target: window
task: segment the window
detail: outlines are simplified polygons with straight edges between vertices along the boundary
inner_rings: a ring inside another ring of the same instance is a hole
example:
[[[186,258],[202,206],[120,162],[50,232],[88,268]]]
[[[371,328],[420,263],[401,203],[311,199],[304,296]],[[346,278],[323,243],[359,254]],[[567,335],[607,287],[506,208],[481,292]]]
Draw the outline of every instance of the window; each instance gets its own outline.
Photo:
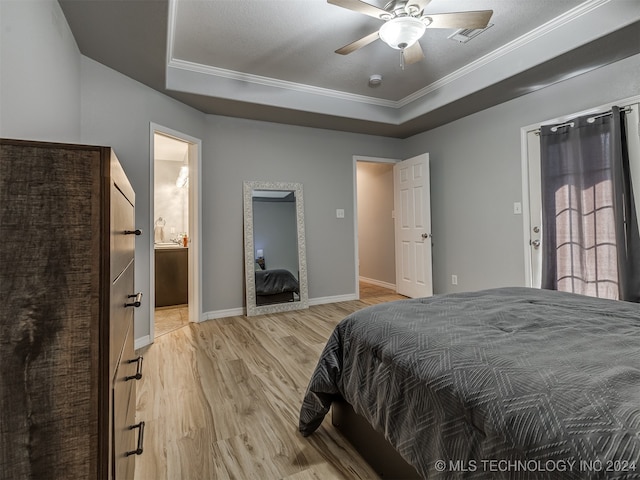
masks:
[[[640,299],[639,258],[637,241],[638,223],[635,213],[640,202],[640,137],[638,131],[638,104],[630,106],[621,126],[623,157],[629,159],[626,163],[616,160],[612,165],[615,149],[610,130],[611,115],[585,115],[557,125],[548,125],[540,129],[541,137],[533,126],[523,130],[527,144],[523,183],[529,216],[525,215],[526,262],[529,285],[568,291],[606,298]],[[621,174],[621,165],[626,173],[626,179]],[[630,194],[635,184],[635,197]]]

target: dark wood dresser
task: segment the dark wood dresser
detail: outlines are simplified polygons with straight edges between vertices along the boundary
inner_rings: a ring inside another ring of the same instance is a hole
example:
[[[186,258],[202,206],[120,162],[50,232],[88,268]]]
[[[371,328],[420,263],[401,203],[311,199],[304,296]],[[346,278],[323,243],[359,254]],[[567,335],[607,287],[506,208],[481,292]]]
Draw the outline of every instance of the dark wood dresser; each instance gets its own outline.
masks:
[[[134,290],[134,239],[141,233],[134,225],[134,191],[111,148],[1,139],[0,144],[0,332],[0,479],[69,479],[132,480],[136,455],[142,453],[144,422],[135,423],[136,382],[142,375],[142,358],[136,357],[134,350],[133,311],[141,303],[141,295]]]

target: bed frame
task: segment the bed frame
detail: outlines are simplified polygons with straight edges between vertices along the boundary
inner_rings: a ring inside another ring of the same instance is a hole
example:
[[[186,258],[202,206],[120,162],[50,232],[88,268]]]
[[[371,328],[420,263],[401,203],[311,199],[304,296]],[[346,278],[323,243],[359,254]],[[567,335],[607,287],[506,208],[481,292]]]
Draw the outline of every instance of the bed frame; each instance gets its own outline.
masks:
[[[332,423],[346,438],[381,478],[392,480],[408,480],[421,479],[414,467],[407,463],[385,438],[381,433],[373,429],[366,419],[355,412],[350,404],[343,399],[340,399],[332,402]]]

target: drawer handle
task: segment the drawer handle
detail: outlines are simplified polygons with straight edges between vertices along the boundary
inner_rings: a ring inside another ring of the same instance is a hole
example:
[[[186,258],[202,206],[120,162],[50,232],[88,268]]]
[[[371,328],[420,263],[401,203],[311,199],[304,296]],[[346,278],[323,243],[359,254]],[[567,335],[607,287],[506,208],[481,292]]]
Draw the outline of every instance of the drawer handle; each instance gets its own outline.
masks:
[[[142,292],[138,292],[137,294],[129,295],[128,294],[127,298],[135,298],[135,300],[134,301],[129,303],[125,303],[125,307],[136,307],[136,308],[141,306]]]
[[[140,356],[135,359],[131,360],[130,361],[129,359],[127,363],[131,364],[132,363],[137,363],[136,371],[135,375],[126,376],[124,381],[134,380],[132,379],[139,380],[142,378],[142,368],[143,358],[144,357]]]
[[[135,429],[139,429],[139,433],[136,450],[126,452],[126,456],[135,455],[141,455],[143,452],[143,443],[145,422],[143,421],[135,425],[130,426],[129,429],[131,430]]]
[[[129,235],[134,234],[137,236],[141,235],[142,234],[142,230],[141,229],[137,229],[135,230],[125,230],[124,233],[125,235]]]

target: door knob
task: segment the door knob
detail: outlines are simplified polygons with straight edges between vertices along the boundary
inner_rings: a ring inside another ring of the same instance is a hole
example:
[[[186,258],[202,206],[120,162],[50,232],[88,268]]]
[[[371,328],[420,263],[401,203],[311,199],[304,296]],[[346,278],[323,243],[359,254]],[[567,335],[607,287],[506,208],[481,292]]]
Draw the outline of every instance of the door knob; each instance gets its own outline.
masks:
[[[431,237],[432,235],[428,233],[424,233],[421,235],[422,239],[426,239]]]

